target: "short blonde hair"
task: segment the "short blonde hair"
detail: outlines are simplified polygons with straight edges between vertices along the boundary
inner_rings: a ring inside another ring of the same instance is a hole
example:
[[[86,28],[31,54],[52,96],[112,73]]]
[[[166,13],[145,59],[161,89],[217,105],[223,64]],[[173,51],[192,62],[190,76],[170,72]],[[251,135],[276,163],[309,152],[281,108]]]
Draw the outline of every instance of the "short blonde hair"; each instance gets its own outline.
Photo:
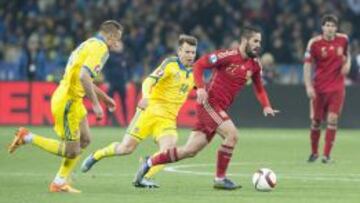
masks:
[[[182,34],[179,36],[178,45],[179,46],[180,46],[184,44],[184,43],[188,43],[188,44],[193,46],[197,46],[197,39],[193,36],[188,35],[184,34]]]
[[[119,31],[123,32],[123,26],[121,24],[114,20],[106,20],[108,21],[104,21],[100,26],[100,29],[98,29],[102,32],[107,33],[113,33]]]

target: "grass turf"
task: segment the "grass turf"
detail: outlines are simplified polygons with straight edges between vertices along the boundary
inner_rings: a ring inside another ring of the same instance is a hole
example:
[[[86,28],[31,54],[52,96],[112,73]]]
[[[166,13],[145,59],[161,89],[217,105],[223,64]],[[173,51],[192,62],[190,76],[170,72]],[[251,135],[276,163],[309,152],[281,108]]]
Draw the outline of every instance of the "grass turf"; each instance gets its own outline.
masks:
[[[333,158],[336,163],[325,165],[319,161],[311,164],[306,163],[309,153],[308,129],[239,129],[240,135],[239,144],[236,149],[228,172],[231,179],[241,184],[244,188],[234,191],[220,191],[212,189],[212,180],[215,167],[216,149],[220,142],[219,137],[215,138],[211,144],[195,158],[182,161],[168,166],[167,170],[160,173],[155,179],[162,185],[160,189],[136,189],[132,187],[131,182],[139,162],[139,157],[156,152],[156,146],[150,138],[141,144],[136,152],[130,156],[105,159],[97,164],[90,172],[83,174],[77,169],[74,175],[74,186],[82,190],[82,194],[77,195],[63,194],[52,194],[48,192],[48,184],[53,178],[60,164],[60,158],[44,152],[33,146],[26,146],[19,149],[15,154],[9,155],[5,148],[12,138],[15,127],[0,127],[0,194],[0,202],[9,203],[49,202],[53,203],[62,202],[90,203],[97,202],[109,203],[116,202],[147,202],[151,203],[170,202],[207,202],[257,202],[275,203],[284,202],[305,203],[360,202],[360,156],[358,156],[359,130],[340,130],[337,136],[336,145],[333,151]],[[260,167],[267,167],[274,170],[278,178],[278,184],[275,190],[271,192],[256,192],[251,183],[251,176]],[[125,129],[113,128],[92,128],[92,142],[85,155],[96,149],[116,140],[121,140]],[[50,127],[29,127],[33,132],[50,137],[57,138]],[[179,130],[179,144],[185,144],[189,130]]]

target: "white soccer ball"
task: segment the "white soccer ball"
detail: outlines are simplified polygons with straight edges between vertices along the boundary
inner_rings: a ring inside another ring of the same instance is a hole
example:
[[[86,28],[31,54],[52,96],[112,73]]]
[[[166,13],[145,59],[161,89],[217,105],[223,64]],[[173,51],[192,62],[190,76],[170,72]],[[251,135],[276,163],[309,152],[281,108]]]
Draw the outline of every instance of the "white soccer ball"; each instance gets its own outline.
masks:
[[[262,168],[260,169],[254,173],[252,179],[253,184],[256,190],[261,191],[270,191],[274,189],[276,185],[277,181],[275,173],[270,169],[266,168]]]

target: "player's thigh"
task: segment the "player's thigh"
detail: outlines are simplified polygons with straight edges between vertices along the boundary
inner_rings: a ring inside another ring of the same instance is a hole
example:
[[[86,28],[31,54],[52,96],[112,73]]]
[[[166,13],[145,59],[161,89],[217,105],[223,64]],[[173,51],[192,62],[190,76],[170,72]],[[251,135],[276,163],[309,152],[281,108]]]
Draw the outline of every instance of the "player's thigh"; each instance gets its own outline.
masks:
[[[226,113],[220,109],[216,110],[209,105],[211,104],[201,105],[200,104],[196,106],[196,114],[197,112],[196,120],[193,131],[199,131],[203,133],[204,134],[206,134],[208,142],[211,142],[216,133],[216,130],[221,123],[228,118],[225,117],[227,117]],[[224,113],[219,114],[219,111]]]
[[[343,106],[345,97],[345,91],[343,90],[339,90],[341,91],[332,92],[334,93],[329,94],[329,99],[328,114],[328,118],[334,117],[339,117],[342,111]]]
[[[191,155],[189,156],[194,156],[206,146],[207,146],[209,142],[206,134],[200,131],[192,131],[189,137],[185,146],[180,148],[180,151],[182,151],[185,153],[187,153]]]
[[[145,110],[145,111],[138,108],[136,112],[127,129],[126,134],[133,137],[133,138],[138,140],[139,142],[145,139],[151,134],[152,134],[152,130],[154,122],[154,120],[149,113]]]
[[[65,100],[61,100],[56,104],[52,104],[52,112],[54,119],[54,129],[60,138],[66,141],[76,141],[80,140],[80,124],[83,119],[86,115],[86,110],[81,100],[79,101]]]
[[[85,148],[89,145],[91,141],[91,137],[90,128],[89,126],[87,117],[86,116],[81,120],[80,125],[80,144],[81,148]]]
[[[153,126],[153,137],[155,141],[159,144],[160,148],[164,148],[173,147],[176,145],[178,135],[177,133],[176,124],[176,120],[174,119],[170,119],[159,117],[154,117],[152,118],[156,121]]]
[[[122,154],[128,154],[134,151],[137,147],[140,142],[140,140],[129,134],[125,134],[125,135],[122,140],[119,146],[119,149],[116,150]]]
[[[235,125],[231,119],[227,119],[229,120],[225,120],[222,124],[221,123],[218,127],[216,131],[217,133],[221,135],[221,137],[225,138],[225,139],[229,137],[237,137],[238,135],[238,131]]]
[[[176,147],[177,140],[177,136],[176,136],[169,134],[170,135],[165,135],[159,138],[157,141],[159,148],[160,151],[166,151],[168,149]]]
[[[322,94],[316,94],[316,96],[315,98],[310,100],[310,119],[315,120],[321,121],[324,120],[326,105],[326,99],[324,95]]]
[[[75,140],[80,140],[80,128],[82,121],[84,124],[88,122],[85,119],[87,113],[85,107],[82,102],[82,101],[78,100],[80,101],[75,101],[71,103],[68,110],[66,108],[64,115],[65,136],[65,139],[68,140],[74,141]]]

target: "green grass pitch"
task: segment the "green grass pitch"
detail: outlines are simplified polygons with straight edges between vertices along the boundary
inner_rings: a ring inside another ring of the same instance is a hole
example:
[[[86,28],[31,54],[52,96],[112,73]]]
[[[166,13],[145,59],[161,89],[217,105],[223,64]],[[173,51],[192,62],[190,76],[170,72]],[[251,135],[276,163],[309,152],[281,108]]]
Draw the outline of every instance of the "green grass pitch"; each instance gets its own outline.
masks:
[[[129,156],[109,158],[99,162],[88,174],[83,174],[77,169],[74,175],[74,186],[82,190],[82,194],[75,195],[65,194],[52,194],[48,192],[48,184],[53,178],[60,164],[60,158],[44,152],[33,146],[26,146],[19,149],[15,154],[9,155],[6,149],[7,144],[12,138],[15,127],[0,127],[0,203],[7,203],[64,203],[68,202],[75,203],[147,202],[151,203],[172,202],[188,202],[207,203],[211,202],[252,203],[279,203],[283,202],[298,203],[311,203],[360,202],[360,181],[359,130],[339,130],[333,154],[334,164],[323,165],[319,160],[312,164],[305,163],[309,153],[308,129],[239,129],[240,138],[228,172],[231,179],[241,184],[244,188],[234,191],[220,191],[212,189],[212,181],[215,168],[216,149],[220,142],[220,137],[215,138],[211,144],[195,158],[182,161],[168,166],[167,170],[159,173],[156,179],[162,187],[158,189],[136,189],[132,187],[131,182],[139,163],[139,157],[156,152],[156,144],[150,139],[141,144],[135,153]],[[278,184],[273,192],[258,192],[252,187],[251,176],[260,167],[267,167],[274,170],[278,178]],[[113,141],[122,139],[125,129],[115,128],[92,128],[92,143],[84,155],[88,155],[92,151]],[[29,127],[34,132],[54,138],[57,138],[50,127]],[[185,144],[189,130],[179,130],[179,144]]]

